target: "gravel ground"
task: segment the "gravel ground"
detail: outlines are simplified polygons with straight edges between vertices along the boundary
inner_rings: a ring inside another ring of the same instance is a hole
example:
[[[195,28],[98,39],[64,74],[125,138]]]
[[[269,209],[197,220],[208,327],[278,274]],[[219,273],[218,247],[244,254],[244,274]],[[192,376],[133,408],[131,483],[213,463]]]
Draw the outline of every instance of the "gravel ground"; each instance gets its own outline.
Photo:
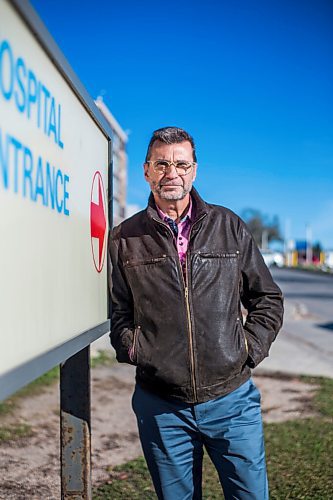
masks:
[[[36,396],[23,399],[14,414],[1,419],[3,425],[26,423],[32,426],[32,435],[9,442],[0,444],[0,499],[33,500],[37,499],[46,500],[60,499],[59,452],[59,389],[57,383]],[[92,467],[93,485],[96,486],[108,480],[110,468],[141,455],[141,449],[137,433],[135,417],[131,409],[131,396],[133,391],[134,375],[134,368],[128,365],[98,366],[92,370]],[[263,417],[266,422],[277,422],[310,416],[310,402],[315,387],[299,381],[297,377],[273,376],[256,370],[254,379],[262,394]]]

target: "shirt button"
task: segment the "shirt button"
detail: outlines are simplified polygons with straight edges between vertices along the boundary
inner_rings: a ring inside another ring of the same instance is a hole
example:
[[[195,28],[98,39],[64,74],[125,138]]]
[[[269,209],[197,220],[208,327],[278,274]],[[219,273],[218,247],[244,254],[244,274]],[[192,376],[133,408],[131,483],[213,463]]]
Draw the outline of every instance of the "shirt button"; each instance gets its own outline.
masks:
[[[181,246],[184,244],[181,242],[178,244]]]

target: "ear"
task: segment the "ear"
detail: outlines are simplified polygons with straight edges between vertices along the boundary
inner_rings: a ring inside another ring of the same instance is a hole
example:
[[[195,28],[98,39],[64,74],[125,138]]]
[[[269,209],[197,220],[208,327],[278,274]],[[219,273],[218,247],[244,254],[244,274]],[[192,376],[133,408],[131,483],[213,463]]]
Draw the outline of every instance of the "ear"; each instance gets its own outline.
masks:
[[[144,176],[147,181],[148,181],[149,175],[149,171],[148,173],[149,168],[149,164],[148,163],[144,163],[143,165],[144,171]]]
[[[193,169],[193,176],[192,180],[194,183],[195,178],[196,180],[197,168],[197,164],[196,164]]]

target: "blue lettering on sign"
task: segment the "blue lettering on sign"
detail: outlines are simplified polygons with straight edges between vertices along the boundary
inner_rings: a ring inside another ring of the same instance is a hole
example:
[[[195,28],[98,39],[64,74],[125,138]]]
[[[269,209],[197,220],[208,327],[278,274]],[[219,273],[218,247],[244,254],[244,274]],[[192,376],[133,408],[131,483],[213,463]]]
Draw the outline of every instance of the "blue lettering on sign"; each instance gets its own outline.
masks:
[[[27,115],[30,120],[31,116],[31,104],[35,104],[36,103],[37,93],[37,81],[34,73],[30,70],[28,71],[27,86]]]
[[[9,44],[6,40],[2,42],[0,48],[0,83],[1,89],[3,96],[6,100],[10,100],[12,96],[14,84],[14,64],[13,55]],[[5,75],[9,76],[7,82],[5,80]]]
[[[43,203],[45,206],[44,192],[44,188],[43,169],[43,165],[41,157],[39,157],[37,163],[36,183],[35,186],[35,200],[38,201],[37,198],[39,194]]]
[[[30,193],[32,193],[33,189],[33,181],[32,177],[33,163],[33,159],[32,154],[29,148],[25,147],[24,149],[23,156],[23,196],[27,198],[27,181],[29,181],[29,185]]]
[[[58,183],[59,179],[61,180],[61,184],[63,183],[62,174],[60,170],[58,170],[56,176],[56,182],[57,188],[55,192],[56,199],[57,211],[61,213],[63,206],[63,200],[61,197],[59,201],[58,198],[57,193],[59,192],[59,188]]]
[[[9,143],[7,139],[5,146],[2,141],[2,137],[0,132],[0,164],[2,176],[3,185],[5,189],[8,189],[8,168],[9,148]]]
[[[12,101],[19,112],[25,115],[30,120],[62,149],[64,148],[64,144],[61,138],[61,106],[51,92],[37,76],[31,67],[30,69],[25,60],[21,57],[16,57],[8,40],[3,40],[0,44],[0,95],[7,101]]]
[[[68,175],[63,173],[61,169],[51,165],[40,156],[35,157],[30,148],[23,144],[14,137],[8,134],[3,135],[0,128],[0,184],[4,188],[42,205],[63,214],[68,217],[70,213],[68,206],[69,195],[68,186],[70,179]]]
[[[50,115],[48,132],[48,136],[50,136],[51,132],[54,134],[54,138],[56,143],[57,143],[57,136],[56,123],[55,106],[55,102],[53,97],[51,101],[50,111]]]
[[[64,198],[63,196],[64,202],[64,213],[65,215],[69,215],[69,211],[67,207],[66,203],[69,197],[68,188],[67,189],[67,184],[69,181],[69,176],[65,174],[64,177]]]
[[[50,165],[47,161],[46,166],[46,203],[48,206],[49,202],[49,197],[50,195],[51,208],[54,209],[55,205],[55,195],[53,187],[55,183],[55,170],[53,166],[52,171]],[[68,213],[64,214],[68,216]]]
[[[43,129],[44,133],[47,133],[47,116],[48,104],[50,96],[50,93],[47,88],[43,85],[41,85],[42,95],[42,101],[44,104],[44,108],[43,119],[44,127]],[[40,119],[40,113],[39,115],[39,121]]]
[[[26,97],[24,85],[24,80],[26,77],[26,69],[25,64],[22,58],[18,58],[15,68],[16,72],[16,78],[18,86],[18,87],[15,91],[15,102],[18,109],[21,113],[24,112],[25,107],[26,103]]]
[[[14,148],[14,192],[18,194],[18,183],[19,185],[18,176],[18,172],[19,168],[18,161],[18,154],[21,149],[22,149],[22,145],[19,141],[12,137],[10,138],[11,142],[11,143]]]

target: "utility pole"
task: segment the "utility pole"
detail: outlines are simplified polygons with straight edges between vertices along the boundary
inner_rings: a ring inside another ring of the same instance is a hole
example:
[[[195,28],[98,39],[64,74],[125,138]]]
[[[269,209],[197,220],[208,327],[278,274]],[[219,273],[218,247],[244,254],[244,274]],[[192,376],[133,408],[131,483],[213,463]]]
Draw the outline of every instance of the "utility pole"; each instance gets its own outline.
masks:
[[[263,250],[266,250],[268,247],[268,230],[266,229],[265,228],[262,232],[262,239],[261,246]]]
[[[289,247],[290,245],[291,224],[291,220],[288,216],[285,221],[284,241],[284,256],[286,265],[291,265],[291,251]]]
[[[306,228],[306,264],[308,265],[312,264],[313,257],[312,242],[312,229],[310,225],[307,225]]]

